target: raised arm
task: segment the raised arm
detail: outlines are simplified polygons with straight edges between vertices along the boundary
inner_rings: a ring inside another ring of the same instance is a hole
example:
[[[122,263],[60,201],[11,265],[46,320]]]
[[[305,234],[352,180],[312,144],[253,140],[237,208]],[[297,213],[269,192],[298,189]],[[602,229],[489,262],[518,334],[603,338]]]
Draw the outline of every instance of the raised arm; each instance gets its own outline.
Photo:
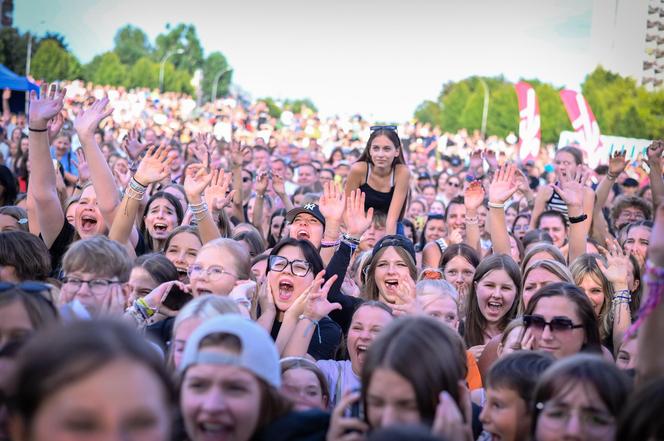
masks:
[[[626,157],[626,151],[621,150],[614,151],[609,160],[609,169],[607,174],[599,183],[595,191],[595,207],[599,206],[600,209],[604,207],[608,199],[611,190],[616,180],[625,169],[627,165]]]
[[[505,202],[519,189],[516,180],[516,167],[510,163],[502,166],[494,175],[489,190],[489,217],[488,221],[493,250],[497,254],[502,254],[511,255],[511,249],[508,230],[505,217]]]
[[[397,165],[395,172],[395,187],[391,203],[387,214],[386,229],[386,234],[393,235],[397,233],[397,225],[400,215],[408,197],[410,177],[410,172],[407,166],[403,165],[401,166]]]
[[[659,350],[664,337],[664,204],[660,204],[656,212],[655,221],[651,234],[648,250],[648,261],[646,266],[644,297],[637,321],[644,321],[638,332],[638,343],[639,351],[637,367],[638,371],[638,381],[643,382],[661,376],[664,371],[664,351]]]
[[[241,222],[245,222],[246,219],[243,207],[244,196],[242,186],[243,155],[248,147],[242,147],[240,143],[233,140],[229,146],[229,153],[232,176],[232,184],[235,191],[233,202],[233,215]]]
[[[559,186],[554,187],[561,198],[567,205],[570,225],[568,241],[569,245],[568,258],[568,262],[571,262],[579,256],[586,252],[587,233],[584,223],[590,215],[584,209],[584,203],[587,187],[584,185],[588,178],[588,171],[583,171],[579,168],[573,178],[571,175],[559,176]]]
[[[120,204],[120,199],[112,172],[100,148],[95,140],[94,135],[101,121],[112,114],[114,108],[107,108],[109,102],[108,98],[96,101],[87,109],[81,112],[75,120],[74,126],[82,146],[89,169],[92,183],[95,190],[100,211],[107,225],[112,225],[114,216],[117,208]]]
[[[616,354],[623,340],[624,336],[631,324],[631,317],[630,306],[631,296],[627,282],[628,272],[630,267],[629,258],[629,254],[624,251],[616,240],[612,238],[607,238],[606,243],[608,250],[602,250],[607,260],[608,265],[604,265],[602,261],[598,259],[598,265],[609,281],[612,285],[614,292],[611,307],[613,317],[612,330],[612,340],[614,349]]]
[[[288,196],[285,189],[285,183],[283,177],[279,174],[273,173],[272,180],[272,185],[274,190],[276,194],[281,200],[287,212],[293,209],[294,206],[291,200]]]
[[[470,246],[477,251],[478,255],[482,255],[480,236],[479,222],[477,210],[482,204],[484,199],[485,193],[480,181],[474,180],[466,188],[464,192],[464,204],[466,208],[466,235],[465,242]]]
[[[129,242],[131,232],[134,230],[134,224],[141,202],[145,196],[148,186],[165,178],[169,173],[169,166],[171,161],[168,157],[169,148],[164,144],[157,148],[153,146],[149,148],[146,154],[140,163],[136,172],[125,190],[125,194],[118,211],[115,216],[109,234],[109,238],[118,242],[133,251],[133,247]]]
[[[541,214],[541,213],[545,211],[548,200],[552,197],[552,191],[551,187],[547,186],[540,186],[538,190],[535,198],[531,221],[530,226],[531,229],[535,229],[537,220]]]
[[[254,207],[251,220],[250,221],[259,232],[262,238],[266,238],[266,233],[263,229],[264,219],[264,201],[269,182],[269,177],[266,170],[261,169],[256,172],[256,180],[254,186],[255,192],[256,194],[254,202]]]
[[[208,173],[206,168],[199,164],[190,166],[184,183],[185,191],[195,218],[197,223],[202,242],[204,244],[220,237],[221,235],[212,215],[216,215],[223,210],[231,201],[234,194],[234,190],[227,194],[232,176],[221,169]]]
[[[339,187],[334,181],[325,183],[322,194],[319,200],[319,208],[322,214],[325,218],[325,227],[322,242],[328,242],[333,243],[339,240],[341,229],[341,224],[343,217],[346,204],[346,197]],[[335,246],[322,246],[320,253],[322,259],[325,265],[328,265],[335,251]]]
[[[3,126],[7,126],[11,119],[11,112],[9,102],[10,97],[11,99],[11,90],[8,88],[4,88],[2,95],[2,122]],[[8,138],[9,136],[12,134],[8,134]]]
[[[664,151],[664,140],[659,140],[654,142],[648,147],[647,152],[648,164],[650,168],[649,175],[653,201],[653,206],[657,206],[664,203],[664,180],[662,174],[662,169],[661,165],[662,155]]]
[[[66,89],[56,90],[55,85],[49,88],[47,84],[42,89],[39,99],[33,90],[30,94],[29,130],[29,146],[31,154],[30,163],[30,186],[32,190],[40,232],[46,245],[50,248],[63,227],[65,220],[63,209],[59,199],[56,187],[56,176],[48,145],[47,127],[48,121],[56,116],[62,109]]]

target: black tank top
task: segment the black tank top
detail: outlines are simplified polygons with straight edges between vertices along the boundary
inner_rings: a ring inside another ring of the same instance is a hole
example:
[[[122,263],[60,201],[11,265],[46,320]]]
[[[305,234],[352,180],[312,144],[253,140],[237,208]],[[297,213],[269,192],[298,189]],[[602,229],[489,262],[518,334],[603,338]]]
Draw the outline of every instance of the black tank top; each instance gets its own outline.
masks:
[[[365,181],[359,188],[365,195],[365,212],[368,208],[373,207],[375,211],[379,211],[387,215],[391,204],[395,188],[394,181],[394,176],[395,172],[393,167],[390,179],[391,187],[389,192],[381,192],[374,189],[367,183],[371,172],[371,164],[367,162],[367,172]]]

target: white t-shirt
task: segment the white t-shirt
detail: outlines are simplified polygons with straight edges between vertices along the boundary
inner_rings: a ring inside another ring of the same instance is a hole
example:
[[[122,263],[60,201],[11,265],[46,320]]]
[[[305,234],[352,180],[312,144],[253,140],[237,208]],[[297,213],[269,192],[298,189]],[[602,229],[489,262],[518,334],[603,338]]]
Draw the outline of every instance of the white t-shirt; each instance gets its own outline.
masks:
[[[328,382],[329,388],[329,407],[333,408],[341,398],[348,392],[359,389],[361,385],[360,378],[353,372],[350,360],[339,361],[333,360],[318,360],[316,363],[324,374]]]

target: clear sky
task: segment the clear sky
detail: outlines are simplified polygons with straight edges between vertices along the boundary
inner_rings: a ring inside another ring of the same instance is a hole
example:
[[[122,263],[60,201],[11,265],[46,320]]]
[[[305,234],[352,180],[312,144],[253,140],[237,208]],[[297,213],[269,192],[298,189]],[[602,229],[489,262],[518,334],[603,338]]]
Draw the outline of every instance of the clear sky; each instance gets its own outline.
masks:
[[[256,0],[252,1],[198,0],[173,1],[169,0],[15,0],[14,24],[22,31],[29,30],[41,35],[50,30],[64,35],[70,48],[83,64],[97,54],[112,49],[115,32],[128,22],[142,28],[152,40],[169,24],[194,23],[206,54],[219,49],[234,69],[234,82],[255,97],[268,96],[279,98],[311,97],[324,115],[360,113],[374,121],[401,121],[410,117],[420,101],[436,98],[444,82],[474,75],[504,75],[513,82],[521,78],[538,78],[556,85],[576,88],[595,66],[588,57],[591,35],[592,0],[339,0],[323,2],[314,0]]]

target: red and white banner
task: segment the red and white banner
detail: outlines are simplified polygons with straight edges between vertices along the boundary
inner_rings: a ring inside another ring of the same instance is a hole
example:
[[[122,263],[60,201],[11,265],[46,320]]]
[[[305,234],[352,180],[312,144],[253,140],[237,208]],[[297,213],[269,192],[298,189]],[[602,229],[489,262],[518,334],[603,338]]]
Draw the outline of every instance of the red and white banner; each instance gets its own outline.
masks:
[[[515,86],[518,99],[520,123],[519,124],[519,154],[521,162],[531,159],[536,159],[539,154],[541,139],[541,125],[539,105],[535,91],[531,85],[525,82],[518,82]]]
[[[588,164],[591,168],[595,168],[601,161],[603,153],[600,130],[596,119],[588,103],[581,93],[571,90],[561,90],[560,95],[575,132],[579,134],[581,139],[581,147],[587,152],[588,158]]]

